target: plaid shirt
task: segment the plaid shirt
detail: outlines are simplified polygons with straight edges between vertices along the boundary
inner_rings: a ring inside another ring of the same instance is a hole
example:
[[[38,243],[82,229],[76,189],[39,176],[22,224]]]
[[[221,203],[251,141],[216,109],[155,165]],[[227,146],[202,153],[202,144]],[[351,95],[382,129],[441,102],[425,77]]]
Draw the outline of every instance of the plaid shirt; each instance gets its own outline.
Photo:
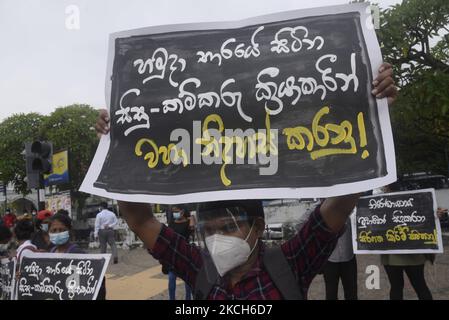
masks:
[[[307,300],[307,291],[313,279],[327,261],[333,250],[341,233],[334,233],[329,230],[322,218],[318,206],[301,229],[295,236],[281,245],[282,250],[301,288],[303,297]],[[170,266],[178,276],[184,280],[194,291],[197,275],[203,264],[201,249],[197,246],[189,243],[182,237],[163,224],[160,234],[152,251],[147,251],[162,263]],[[261,244],[258,258],[248,273],[244,275],[236,285],[232,288],[226,277],[222,278],[213,288],[209,294],[208,299],[215,300],[271,300],[282,299],[281,293],[275,286],[263,264],[264,245]]]

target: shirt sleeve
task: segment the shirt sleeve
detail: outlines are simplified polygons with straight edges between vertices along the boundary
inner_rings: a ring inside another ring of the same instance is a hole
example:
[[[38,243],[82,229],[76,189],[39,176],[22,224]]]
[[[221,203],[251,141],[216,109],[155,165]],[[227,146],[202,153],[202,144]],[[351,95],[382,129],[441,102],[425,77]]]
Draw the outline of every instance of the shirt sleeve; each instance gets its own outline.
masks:
[[[96,237],[98,236],[98,232],[100,227],[100,213],[98,213],[95,220],[95,225],[94,236]]]
[[[341,232],[336,233],[331,231],[325,223],[320,213],[320,206],[317,206],[312,213],[307,221],[297,233],[294,237],[284,243],[281,247],[294,272],[295,276],[299,283],[300,287],[304,290],[303,294],[306,295],[308,287],[317,273],[319,273],[333,251],[335,247]]]
[[[203,264],[203,261],[200,248],[193,244],[189,244],[186,239],[167,226],[162,225],[161,231],[155,244],[152,250],[148,250],[149,253],[162,264],[168,265],[170,269],[172,269],[174,273],[188,284],[192,290],[195,290],[195,284],[197,275]]]

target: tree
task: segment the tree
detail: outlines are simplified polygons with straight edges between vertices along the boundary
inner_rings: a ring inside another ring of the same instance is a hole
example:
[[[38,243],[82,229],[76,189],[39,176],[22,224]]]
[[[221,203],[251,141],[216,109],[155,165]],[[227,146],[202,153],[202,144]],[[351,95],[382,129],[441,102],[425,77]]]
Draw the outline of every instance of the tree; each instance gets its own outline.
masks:
[[[88,105],[82,104],[76,104],[58,108],[46,118],[41,127],[41,135],[53,143],[53,148],[55,152],[67,149],[69,154],[69,168],[70,184],[58,186],[61,189],[69,189],[73,191],[72,193],[79,215],[81,214],[81,210],[88,195],[78,191],[79,188],[87,172],[96,150],[98,143],[98,139],[94,129],[98,113],[99,112]]]
[[[420,76],[424,70],[431,70],[449,74],[449,48],[448,44],[449,38],[447,32],[449,32],[449,2],[446,0],[429,0],[425,1],[417,0],[404,0],[401,4],[397,4],[393,8],[382,11],[382,22],[378,34],[381,42],[384,59],[391,63],[395,69],[395,74],[401,86],[416,80],[416,76]],[[436,40],[436,44],[432,45]]]
[[[24,147],[24,143],[32,141],[39,138],[41,126],[46,117],[36,113],[30,113],[28,114],[16,114],[4,120],[0,125],[0,180],[7,184],[12,183],[16,192],[26,196],[30,191],[25,180],[26,174],[26,165],[23,153]]]
[[[427,1],[411,0],[404,0],[402,3],[383,11],[381,17],[381,27],[378,31],[378,35],[381,45],[384,59],[392,64],[394,69],[397,83],[400,89],[400,93],[394,107],[390,109],[395,140],[397,160],[399,172],[432,171],[447,174],[448,163],[447,152],[449,145],[449,77],[449,0],[431,0]]]
[[[409,131],[415,132],[443,139],[449,140],[449,94],[446,89],[449,88],[449,73],[444,73],[440,71],[427,70],[415,76],[415,80],[402,88],[398,103],[400,107],[394,108],[393,116],[394,122],[404,122],[408,124]]]

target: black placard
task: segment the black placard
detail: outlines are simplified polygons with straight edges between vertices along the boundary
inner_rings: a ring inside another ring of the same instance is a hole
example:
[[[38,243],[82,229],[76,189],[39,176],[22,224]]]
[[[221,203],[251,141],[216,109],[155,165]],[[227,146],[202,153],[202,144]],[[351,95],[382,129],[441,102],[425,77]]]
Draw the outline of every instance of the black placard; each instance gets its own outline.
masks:
[[[360,198],[356,208],[356,212],[352,217],[354,248],[356,253],[417,253],[442,252],[441,231],[439,221],[436,217],[435,199],[433,189],[384,194]]]
[[[17,300],[92,300],[96,298],[106,270],[110,255],[72,254],[42,254],[25,254],[20,265],[20,277],[17,282]]]
[[[1,259],[0,266],[0,300],[12,300],[13,298],[15,282],[15,278],[16,260],[15,258],[11,259]]]
[[[170,26],[130,31],[111,35],[108,88],[111,125],[110,143],[99,148],[105,155],[91,166],[87,187],[83,186],[83,191],[97,194],[146,195],[155,196],[145,199],[167,203],[170,196],[226,190],[226,195],[217,193],[185,200],[205,201],[214,198],[261,198],[326,196],[367,190],[395,176],[395,169],[391,162],[393,150],[386,101],[377,101],[371,93],[373,78],[371,62],[380,65],[380,52],[373,30],[367,30],[361,5],[338,8],[341,13],[317,14],[321,10],[310,11],[307,17],[301,12],[277,16],[278,22],[272,16],[261,18],[243,27],[232,27],[232,23],[202,25]],[[232,192],[241,189],[251,190],[246,193]],[[383,107],[383,117],[379,113],[379,105]],[[384,139],[390,141],[387,152]]]

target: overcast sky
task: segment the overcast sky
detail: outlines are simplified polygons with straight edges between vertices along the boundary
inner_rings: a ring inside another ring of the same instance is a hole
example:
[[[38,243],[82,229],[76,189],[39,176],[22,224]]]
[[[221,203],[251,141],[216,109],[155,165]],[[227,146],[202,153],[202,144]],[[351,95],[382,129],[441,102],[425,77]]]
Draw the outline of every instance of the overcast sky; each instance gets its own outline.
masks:
[[[0,0],[0,121],[14,113],[35,111],[44,114],[50,114],[56,107],[77,103],[87,103],[97,108],[105,106],[104,87],[107,58],[108,35],[113,32],[155,25],[192,22],[238,20],[249,17],[280,11],[348,3],[350,0],[317,0],[313,1],[293,0],[127,0]],[[71,30],[66,28],[66,21],[72,11],[65,13],[70,4],[79,8],[80,29]],[[402,1],[400,0],[377,0],[382,9]]]

